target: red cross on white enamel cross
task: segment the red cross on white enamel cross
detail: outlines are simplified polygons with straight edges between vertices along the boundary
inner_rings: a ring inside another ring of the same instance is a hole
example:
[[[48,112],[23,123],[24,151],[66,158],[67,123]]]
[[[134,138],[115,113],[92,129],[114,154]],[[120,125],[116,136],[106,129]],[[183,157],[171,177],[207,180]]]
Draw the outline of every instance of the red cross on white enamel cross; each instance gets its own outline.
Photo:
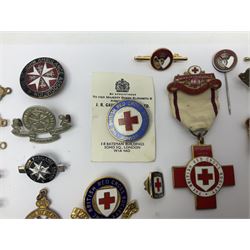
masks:
[[[104,208],[105,210],[110,209],[110,205],[115,202],[115,197],[110,197],[110,192],[105,192],[104,195],[104,197],[100,199],[99,198],[99,203],[100,205],[104,205]]]
[[[194,145],[192,147],[193,161],[192,159],[193,165],[188,162],[187,166],[176,167],[172,167],[173,181],[174,188],[188,188],[195,194],[196,198],[196,209],[214,209],[217,207],[216,202],[216,194],[220,189],[222,187],[231,186],[235,185],[234,169],[232,165],[228,165],[220,166],[213,158],[211,145]],[[208,159],[205,163],[203,159]]]
[[[131,117],[131,112],[129,111],[127,111],[122,114],[124,114],[124,118],[120,118],[118,121],[119,125],[125,125],[125,130],[128,131],[133,131],[133,124],[137,124],[139,123],[138,118],[138,116],[135,116]]]

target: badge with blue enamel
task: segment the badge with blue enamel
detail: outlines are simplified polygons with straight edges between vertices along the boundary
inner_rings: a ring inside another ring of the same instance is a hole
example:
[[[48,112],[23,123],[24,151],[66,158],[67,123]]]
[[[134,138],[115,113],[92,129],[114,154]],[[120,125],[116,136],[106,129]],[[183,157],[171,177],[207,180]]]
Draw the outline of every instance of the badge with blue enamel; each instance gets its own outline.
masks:
[[[141,139],[145,134],[148,128],[149,124],[149,116],[146,110],[143,105],[135,101],[131,100],[123,100],[123,101],[116,103],[110,110],[108,114],[108,129],[112,136],[118,140],[123,141],[135,141]]]
[[[165,191],[164,187],[164,183],[163,174],[160,172],[154,171],[156,172],[151,172],[149,176],[145,181],[144,184],[144,188],[149,194],[153,199],[158,199],[164,197]]]
[[[113,219],[121,217],[121,218],[125,219],[129,218],[138,211],[138,206],[136,201],[132,201],[128,202],[128,198],[127,191],[123,183],[117,179],[110,177],[104,177],[93,182],[88,188],[85,194],[84,201],[84,205],[85,209],[78,208],[74,208],[71,214],[71,219],[82,219],[93,218],[100,219],[104,218]]]

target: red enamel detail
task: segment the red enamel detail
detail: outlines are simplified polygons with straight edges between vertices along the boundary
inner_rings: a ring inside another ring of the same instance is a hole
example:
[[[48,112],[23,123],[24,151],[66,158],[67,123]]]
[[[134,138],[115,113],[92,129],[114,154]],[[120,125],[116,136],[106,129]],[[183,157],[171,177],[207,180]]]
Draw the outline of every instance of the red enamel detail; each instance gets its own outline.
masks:
[[[187,186],[185,178],[185,173],[186,167],[181,166],[183,167],[174,167],[172,168],[173,178],[173,184],[174,188],[186,188]],[[216,195],[209,197],[205,197],[197,196],[196,194],[196,209],[215,209],[216,207]],[[234,169],[232,165],[225,165],[227,166],[222,166],[222,167],[224,174],[224,181],[223,186],[231,186],[235,185],[235,182]],[[192,147],[193,155],[194,158],[201,156],[204,156],[213,157],[212,151],[212,147],[209,145],[196,145]]]

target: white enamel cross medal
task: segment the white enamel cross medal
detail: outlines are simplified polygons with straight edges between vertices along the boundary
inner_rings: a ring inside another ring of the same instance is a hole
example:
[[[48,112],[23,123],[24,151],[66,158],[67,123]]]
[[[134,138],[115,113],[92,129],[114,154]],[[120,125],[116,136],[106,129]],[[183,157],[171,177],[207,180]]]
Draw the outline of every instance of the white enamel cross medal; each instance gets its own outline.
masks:
[[[221,82],[211,73],[206,73],[197,66],[192,66],[183,75],[179,75],[175,77],[173,82],[168,85],[169,96],[172,115],[184,125],[198,140],[198,144],[192,146],[192,159],[184,166],[176,167],[172,167],[173,181],[174,188],[187,188],[195,195],[196,203],[196,209],[213,209],[217,207],[216,200],[216,195],[222,187],[235,185],[234,170],[233,165],[226,165],[222,166],[218,161],[213,158],[212,147],[213,146],[204,144],[204,137],[213,123],[217,115],[219,107],[219,103],[217,90],[221,87]]]

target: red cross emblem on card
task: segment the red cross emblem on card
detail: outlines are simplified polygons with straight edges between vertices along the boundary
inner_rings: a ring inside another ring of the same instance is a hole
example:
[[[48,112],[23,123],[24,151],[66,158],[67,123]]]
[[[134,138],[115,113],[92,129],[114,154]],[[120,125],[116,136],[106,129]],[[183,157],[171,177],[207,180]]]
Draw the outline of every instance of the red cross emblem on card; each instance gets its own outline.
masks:
[[[192,148],[193,159],[185,166],[177,167],[172,168],[174,188],[188,188],[195,194],[196,200],[196,209],[214,209],[217,207],[216,202],[216,195],[222,187],[231,186],[235,185],[234,169],[232,165],[226,165],[222,166],[213,158],[211,145],[193,145]]]
[[[129,111],[127,111],[123,113],[124,117],[125,118],[122,118],[118,119],[118,122],[120,126],[123,125],[125,125],[125,130],[128,131],[133,131],[133,124],[137,124],[139,123],[138,118],[138,116],[132,116],[131,118],[131,112]]]

